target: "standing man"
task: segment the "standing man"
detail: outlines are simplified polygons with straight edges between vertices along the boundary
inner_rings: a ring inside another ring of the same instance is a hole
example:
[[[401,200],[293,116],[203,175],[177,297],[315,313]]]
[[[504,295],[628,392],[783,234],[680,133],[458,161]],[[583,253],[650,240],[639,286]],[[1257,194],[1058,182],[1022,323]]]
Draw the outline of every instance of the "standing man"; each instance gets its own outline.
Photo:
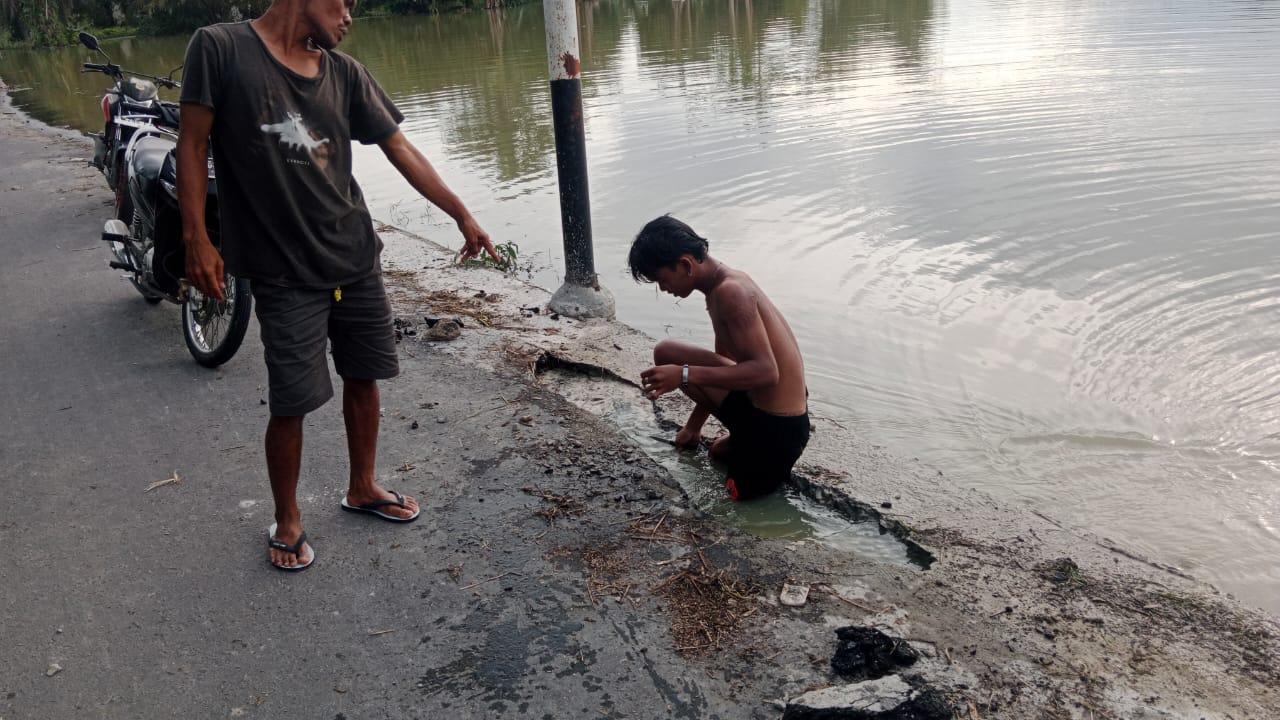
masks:
[[[726,487],[733,499],[750,499],[773,492],[786,480],[808,442],[810,432],[804,366],[795,336],[782,314],[746,273],[733,269],[708,255],[709,242],[677,219],[665,215],[646,224],[634,241],[628,257],[629,270],[637,281],[656,282],[660,290],[685,299],[695,290],[704,294],[714,333],[714,351],[671,339],[662,340],[654,349],[654,366],[641,373],[643,393],[652,400],[679,388],[696,403],[694,409],[674,440],[678,448],[699,444],[703,425],[710,415],[715,415],[729,432],[712,443],[710,453],[728,463]]]
[[[283,570],[301,570],[314,563],[315,553],[305,540],[296,494],[301,462],[303,418],[334,395],[325,353],[331,341],[335,369],[343,381],[343,410],[350,461],[350,485],[340,507],[395,522],[411,522],[420,514],[416,500],[377,486],[374,476],[380,403],[376,381],[399,374],[392,318],[380,271],[380,244],[359,186],[352,176],[351,140],[379,145],[393,165],[419,193],[453,217],[464,238],[463,259],[487,252],[498,260],[489,237],[429,163],[398,129],[403,116],[361,63],[334,49],[350,29],[355,0],[275,0],[256,21],[208,26],[195,32],[187,52],[181,101],[181,130],[177,148],[178,182],[188,281],[202,293],[222,299],[225,271],[251,280],[268,370],[270,416],[264,444],[277,522],[268,530],[269,562]],[[222,257],[212,245],[205,228],[206,160],[211,140],[217,177]]]

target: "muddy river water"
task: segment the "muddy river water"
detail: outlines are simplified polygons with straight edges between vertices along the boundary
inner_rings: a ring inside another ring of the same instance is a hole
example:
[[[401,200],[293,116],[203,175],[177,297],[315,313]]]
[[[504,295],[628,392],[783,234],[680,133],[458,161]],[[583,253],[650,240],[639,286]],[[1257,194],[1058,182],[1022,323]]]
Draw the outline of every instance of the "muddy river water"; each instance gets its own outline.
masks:
[[[1268,0],[1081,2],[962,0],[603,0],[579,5],[597,269],[618,301],[618,318],[651,334],[708,341],[709,329],[699,300],[673,301],[631,281],[623,269],[628,241],[646,220],[670,211],[709,237],[716,256],[753,274],[790,318],[806,354],[814,411],[871,442],[944,469],[951,480],[1009,499],[1191,572],[1253,604],[1280,613],[1280,169],[1280,3]],[[541,5],[494,13],[359,20],[342,48],[368,64],[408,117],[403,126],[499,241],[515,242],[528,279],[554,290],[563,268]],[[0,55],[0,72],[19,106],[51,123],[95,130],[103,77],[76,73],[89,52],[72,48]],[[376,216],[447,244],[458,243],[447,219],[414,197],[374,149],[360,149],[356,168]],[[160,73],[181,62],[186,38],[130,38],[105,44],[117,63]]]

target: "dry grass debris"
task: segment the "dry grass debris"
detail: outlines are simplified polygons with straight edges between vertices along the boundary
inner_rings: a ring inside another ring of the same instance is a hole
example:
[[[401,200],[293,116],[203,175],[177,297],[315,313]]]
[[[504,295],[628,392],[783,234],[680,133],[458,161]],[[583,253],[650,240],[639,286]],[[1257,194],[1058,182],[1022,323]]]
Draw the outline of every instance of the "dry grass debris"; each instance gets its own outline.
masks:
[[[540,379],[538,373],[538,363],[543,351],[538,347],[506,338],[498,349],[498,350],[506,361],[512,366],[528,371],[532,384],[540,384]]]
[[[627,600],[635,606],[635,599],[630,595],[635,583],[622,580],[630,568],[630,564],[627,558],[615,548],[598,548],[591,546],[586,546],[581,549],[580,558],[583,564],[588,599],[592,606],[596,605],[597,599],[603,596],[611,596]]]
[[[650,517],[642,517],[631,520],[628,524],[628,535],[634,539],[652,542],[661,541],[696,544],[698,536],[687,529],[682,530],[677,527],[674,521],[670,522],[668,517],[665,513],[655,521]],[[677,536],[675,532],[683,532],[684,536]]]
[[[384,279],[392,281],[395,285],[404,287],[421,288],[418,278],[418,272],[410,270],[384,269],[383,272]]]
[[[683,655],[694,657],[731,645],[749,618],[769,606],[762,598],[767,593],[763,585],[739,572],[733,563],[718,567],[708,560],[703,539],[688,526],[688,521],[665,514],[629,518],[627,532],[620,544],[587,544],[577,548],[557,547],[550,556],[564,558],[575,557],[580,560],[585,580],[585,593],[590,604],[595,607],[602,598],[612,597],[637,606],[650,596],[661,599],[661,609],[667,617],[674,648]],[[655,542],[676,543],[677,554],[670,559],[655,562],[650,548]],[[547,502],[558,503],[558,496],[546,495]],[[542,494],[533,487],[525,491]]]
[[[709,565],[701,551],[694,548],[700,562],[668,576],[653,588],[653,592],[666,600],[666,609],[671,621],[671,630],[677,651],[690,655],[697,655],[720,648],[737,634],[744,621],[759,611],[762,606],[758,599],[763,590],[757,583],[739,576],[732,565],[718,568]]]
[[[524,493],[540,498],[546,505],[533,513],[545,519],[550,524],[554,525],[556,519],[580,514],[585,511],[585,505],[578,499],[570,496],[553,494],[532,486],[526,486],[521,488]]]
[[[389,280],[389,289],[395,288],[397,302],[413,306],[416,312],[424,312],[437,317],[465,317],[474,320],[476,324],[486,327],[502,327],[501,320],[495,313],[498,306],[484,291],[474,295],[463,295],[453,290],[438,290],[428,291],[421,285],[418,274],[412,271],[394,270],[385,270],[383,276]]]
[[[1040,576],[1058,585],[1077,586],[1083,586],[1087,584],[1088,580],[1074,561],[1065,557],[1037,565],[1036,570]]]
[[[177,485],[181,484],[182,479],[177,470],[174,470],[172,475],[168,478],[150,483],[144,492],[150,492],[160,487],[171,485]]]

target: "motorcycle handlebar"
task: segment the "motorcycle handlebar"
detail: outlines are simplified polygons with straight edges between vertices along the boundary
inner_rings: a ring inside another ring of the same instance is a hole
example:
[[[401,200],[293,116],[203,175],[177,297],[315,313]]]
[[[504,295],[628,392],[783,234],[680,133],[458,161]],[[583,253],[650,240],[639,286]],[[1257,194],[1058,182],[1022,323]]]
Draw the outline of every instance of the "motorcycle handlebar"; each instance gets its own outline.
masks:
[[[82,66],[84,72],[100,72],[111,76],[122,75],[124,70],[115,64],[83,63]],[[153,80],[164,87],[178,89],[182,87],[181,83],[169,77],[162,77],[144,74],[145,73],[133,73],[133,74]]]

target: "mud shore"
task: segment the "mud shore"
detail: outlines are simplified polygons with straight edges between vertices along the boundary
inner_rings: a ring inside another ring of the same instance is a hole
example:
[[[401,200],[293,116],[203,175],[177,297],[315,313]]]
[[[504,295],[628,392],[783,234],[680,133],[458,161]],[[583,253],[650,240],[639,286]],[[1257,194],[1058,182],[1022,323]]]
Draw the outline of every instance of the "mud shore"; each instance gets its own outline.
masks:
[[[48,567],[78,567],[82,557],[28,512],[12,505],[0,511],[5,611],[0,619],[0,719],[51,717],[154,717],[182,706],[198,717],[1028,718],[1272,718],[1280,704],[1280,624],[1178,570],[950,482],[944,469],[893,456],[821,418],[793,482],[800,495],[901,541],[918,564],[883,562],[815,542],[759,538],[704,515],[655,454],[610,422],[617,408],[638,409],[669,428],[689,411],[682,397],[644,401],[636,384],[654,341],[622,324],[557,317],[546,310],[549,293],[492,270],[456,267],[450,249],[384,224],[384,269],[401,332],[402,377],[383,385],[384,420],[378,472],[426,499],[424,519],[401,532],[318,519],[313,531],[322,563],[302,576],[282,578],[263,563],[256,532],[270,520],[264,473],[254,445],[262,422],[260,349],[252,338],[234,361],[213,375],[182,359],[181,339],[157,371],[153,354],[135,357],[140,372],[166,373],[179,404],[196,388],[216,386],[220,405],[212,421],[197,410],[171,422],[249,430],[218,429],[212,450],[180,447],[181,434],[153,439],[152,457],[180,458],[197,478],[172,491],[98,498],[104,516],[78,526],[76,538],[117,545],[112,562],[83,569],[97,590],[82,594],[85,574],[48,574]],[[49,387],[52,368],[22,354],[46,342],[36,321],[66,312],[98,292],[139,318],[127,331],[159,344],[177,337],[177,324],[152,320],[172,307],[147,308],[91,248],[110,194],[87,162],[88,145],[66,131],[53,131],[11,109],[0,83],[1,246],[20,262],[7,266],[0,299],[8,309],[33,304],[30,323],[17,309],[1,322],[0,393],[11,415],[0,427],[5,485],[12,488],[54,463],[109,463],[99,413],[147,415],[153,409],[114,401],[89,414],[79,442],[54,443],[70,407],[88,407],[87,396],[44,403],[33,387]],[[166,530],[229,539],[200,549],[208,559],[157,573],[159,558],[138,529],[178,512],[183,520]],[[307,431],[312,465],[345,463],[337,410],[329,407]],[[890,643],[850,664],[838,628],[874,628]],[[433,340],[429,320],[461,320],[457,339]],[[200,487],[198,468],[217,477],[236,470],[234,488]],[[88,493],[51,473],[41,492]],[[303,476],[310,493],[341,492],[341,483]],[[143,608],[163,617],[141,634],[130,629]],[[49,239],[69,244],[51,256],[76,272],[52,273]],[[319,517],[330,501],[309,496],[304,517]],[[334,626],[339,613],[360,613],[359,630]],[[279,608],[292,608],[296,632],[279,628]],[[148,595],[147,583],[162,585],[183,602]],[[781,602],[787,586],[807,595],[798,606]],[[228,493],[245,498],[234,513],[223,509]],[[103,349],[86,347],[86,363]]]
[[[769,598],[770,620],[735,631],[754,640],[747,646],[754,676],[781,678],[802,662],[819,671],[828,670],[834,627],[871,626],[910,643],[923,657],[910,671],[924,685],[940,690],[973,718],[1267,718],[1280,700],[1280,636],[1275,619],[1248,608],[1178,570],[1135,554],[1109,541],[1069,529],[1041,514],[1004,505],[988,496],[949,483],[944,471],[886,453],[817,418],[814,437],[793,480],[802,493],[856,521],[873,522],[931,561],[927,569],[841,557],[818,545],[739,539],[742,555],[727,564],[756,568],[747,579]],[[576,373],[592,378],[590,407],[604,420],[615,403],[650,405],[639,394],[638,378],[654,340],[618,323],[549,318],[545,309],[548,293],[505,278],[454,268],[450,251],[385,226],[386,264],[398,310],[407,317],[460,316],[471,330],[447,349],[474,365],[527,370],[530,383],[557,385],[553,373]],[[666,396],[653,406],[655,416],[676,428],[690,408],[685,398]],[[777,607],[776,597],[783,582],[810,587],[809,603],[799,609]],[[612,582],[658,585],[664,577],[643,573]],[[805,688],[793,685],[778,688],[777,698],[792,697]],[[807,688],[839,683],[819,672]],[[629,554],[622,565],[634,567],[637,559]]]

